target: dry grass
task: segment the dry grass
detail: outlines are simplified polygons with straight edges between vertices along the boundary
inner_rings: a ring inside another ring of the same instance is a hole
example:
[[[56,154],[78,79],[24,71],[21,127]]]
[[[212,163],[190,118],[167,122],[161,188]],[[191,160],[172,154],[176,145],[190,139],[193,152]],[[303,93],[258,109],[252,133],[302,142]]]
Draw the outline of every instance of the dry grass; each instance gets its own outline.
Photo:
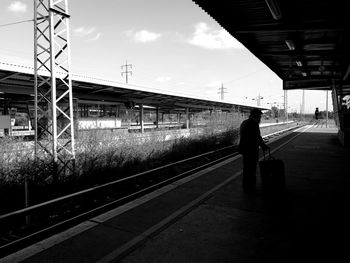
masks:
[[[224,137],[231,137],[235,134],[231,131],[239,124],[240,120],[232,121],[232,118],[218,118],[218,116],[213,115],[206,127],[201,129],[191,129],[185,132],[183,130],[161,131],[154,133],[148,133],[144,134],[136,133],[123,133],[105,134],[100,131],[94,131],[80,134],[76,142],[76,164],[77,176],[89,176],[103,172],[111,173],[112,171],[119,170],[123,172],[127,172],[131,170],[135,171],[156,166],[165,159],[169,162],[171,161],[171,156],[177,156],[177,154],[172,152],[180,148],[187,148],[186,152],[188,157],[199,151],[206,151],[206,148],[211,149],[216,145],[232,142],[232,138],[224,139]],[[44,183],[51,176],[52,170],[49,164],[51,160],[44,160],[40,162],[35,162],[33,154],[33,142],[27,142],[19,138],[4,137],[0,139],[1,146],[0,155],[0,183],[22,183],[24,177],[30,178],[37,183]],[[191,144],[197,145],[191,150]],[[116,176],[123,176],[119,171]]]
[[[238,116],[234,118],[226,116],[213,115],[207,126],[200,129],[161,131],[143,134],[137,133],[118,133],[108,134],[95,131],[79,134],[76,144],[76,172],[74,176],[58,178],[58,184],[54,189],[52,180],[53,166],[50,160],[35,161],[33,154],[33,142],[26,142],[21,139],[9,138],[1,138],[0,163],[0,199],[4,200],[5,195],[23,195],[23,188],[24,178],[28,179],[36,190],[31,192],[40,192],[40,196],[31,197],[37,201],[48,198],[54,194],[58,195],[123,177],[182,159],[237,143],[239,139],[238,128],[242,120]]]
[[[181,158],[188,157],[218,148],[224,146],[237,143],[239,138],[238,129],[242,119],[238,117],[212,115],[206,127],[198,129],[163,131],[152,132],[143,134],[137,133],[112,133],[107,134],[100,131],[94,131],[80,134],[76,142],[76,177],[85,177],[98,176],[99,178],[106,177],[122,177],[128,174],[155,167],[161,165],[165,162],[170,162],[175,161]],[[42,160],[36,163],[33,154],[33,142],[27,142],[17,138],[6,137],[0,139],[1,146],[0,155],[0,184],[7,183],[23,183],[24,176],[39,184],[50,184],[53,170],[49,160]],[[262,135],[286,128],[288,125],[262,129]]]

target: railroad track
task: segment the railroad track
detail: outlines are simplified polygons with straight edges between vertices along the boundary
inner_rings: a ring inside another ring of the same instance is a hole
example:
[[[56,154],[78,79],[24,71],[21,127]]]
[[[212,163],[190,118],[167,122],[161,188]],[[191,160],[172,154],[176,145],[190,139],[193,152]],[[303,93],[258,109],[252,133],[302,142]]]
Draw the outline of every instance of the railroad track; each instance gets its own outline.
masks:
[[[238,155],[238,146],[229,146],[224,148],[196,156],[121,179],[81,191],[10,213],[0,216],[0,258],[54,234],[64,230],[92,217],[114,208],[161,187],[232,157]],[[297,126],[263,136],[265,142],[272,142],[288,134],[293,130],[301,126]]]
[[[280,136],[285,134],[297,128],[300,128],[299,127],[294,127],[296,126],[292,127],[275,132],[271,133],[267,135],[262,136],[265,142],[268,143],[266,142],[271,142],[276,140],[281,137]]]

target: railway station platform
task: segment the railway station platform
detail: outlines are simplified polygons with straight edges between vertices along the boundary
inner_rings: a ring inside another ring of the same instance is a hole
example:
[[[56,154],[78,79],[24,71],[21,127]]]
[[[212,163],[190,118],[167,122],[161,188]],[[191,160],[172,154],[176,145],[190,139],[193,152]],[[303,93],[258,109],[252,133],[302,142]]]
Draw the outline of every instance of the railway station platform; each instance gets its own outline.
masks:
[[[284,160],[286,171],[286,192],[278,196],[250,196],[241,192],[241,159],[239,155],[187,178],[181,180],[100,216],[94,218],[62,233],[49,238],[0,260],[0,262],[111,262],[133,263],[140,262],[211,262],[349,262],[348,239],[350,232],[350,217],[348,212],[350,200],[350,149],[341,146],[337,138],[337,131],[334,127],[310,126],[300,129],[270,144],[273,157]],[[261,187],[258,173],[258,189]]]

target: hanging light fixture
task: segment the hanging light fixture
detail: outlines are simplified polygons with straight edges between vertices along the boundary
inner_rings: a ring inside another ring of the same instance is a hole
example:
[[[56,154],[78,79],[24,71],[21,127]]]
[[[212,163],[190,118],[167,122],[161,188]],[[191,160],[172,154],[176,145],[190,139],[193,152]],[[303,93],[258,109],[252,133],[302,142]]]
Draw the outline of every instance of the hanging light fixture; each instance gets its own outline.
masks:
[[[278,5],[276,1],[277,0],[265,0],[266,3],[271,13],[272,17],[276,20],[280,20],[282,18],[282,14]]]
[[[295,45],[293,40],[288,39],[286,40],[285,41],[285,42],[289,50],[295,50]]]

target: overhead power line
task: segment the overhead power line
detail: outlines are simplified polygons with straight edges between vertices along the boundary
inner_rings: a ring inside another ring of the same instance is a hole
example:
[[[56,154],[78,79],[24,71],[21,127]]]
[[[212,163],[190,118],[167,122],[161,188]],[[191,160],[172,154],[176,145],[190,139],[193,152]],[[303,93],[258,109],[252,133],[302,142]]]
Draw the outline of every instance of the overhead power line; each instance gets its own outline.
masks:
[[[29,22],[33,22],[34,20],[35,19],[32,19],[28,20],[24,20],[10,23],[4,24],[0,24],[0,27],[4,27],[18,24]]]
[[[266,69],[265,67],[254,71],[242,76],[238,77],[238,78],[227,81],[226,81],[222,84],[227,84],[233,82],[238,81],[245,78],[250,77],[250,76],[255,74]]]

